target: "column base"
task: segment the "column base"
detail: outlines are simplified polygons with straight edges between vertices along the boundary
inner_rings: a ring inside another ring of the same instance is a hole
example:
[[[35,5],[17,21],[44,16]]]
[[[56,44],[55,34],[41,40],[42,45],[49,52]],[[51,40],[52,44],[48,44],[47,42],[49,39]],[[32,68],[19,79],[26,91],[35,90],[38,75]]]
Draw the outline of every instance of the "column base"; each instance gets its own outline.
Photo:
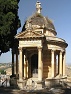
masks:
[[[25,85],[26,87],[26,80],[18,80],[17,82],[19,89],[23,90],[24,88]]]
[[[43,89],[44,87],[44,82],[42,81],[37,81],[37,90]]]
[[[16,74],[16,78],[19,79],[19,74]]]
[[[11,75],[10,78],[10,86],[13,86],[15,89],[17,86],[17,80],[15,76]]]
[[[49,88],[53,87],[57,87],[55,86],[59,85],[59,79],[54,79],[56,78],[52,79],[54,78],[48,78],[46,79],[45,80],[45,86]]]

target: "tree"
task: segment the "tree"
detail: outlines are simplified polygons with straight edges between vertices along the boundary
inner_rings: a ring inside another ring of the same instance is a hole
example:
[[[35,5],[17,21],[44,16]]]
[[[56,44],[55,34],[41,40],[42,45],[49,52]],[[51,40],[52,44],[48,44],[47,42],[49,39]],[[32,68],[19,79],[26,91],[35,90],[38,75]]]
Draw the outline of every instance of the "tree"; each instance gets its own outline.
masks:
[[[0,54],[4,53],[8,51],[9,51],[10,48],[13,48],[14,44],[14,43],[16,40],[15,41],[14,37],[17,33],[17,29],[21,26],[20,21],[18,15],[18,7],[19,9],[18,4],[20,0],[0,0]]]
[[[5,72],[4,69],[1,69],[0,72],[2,74],[6,74],[6,70]]]

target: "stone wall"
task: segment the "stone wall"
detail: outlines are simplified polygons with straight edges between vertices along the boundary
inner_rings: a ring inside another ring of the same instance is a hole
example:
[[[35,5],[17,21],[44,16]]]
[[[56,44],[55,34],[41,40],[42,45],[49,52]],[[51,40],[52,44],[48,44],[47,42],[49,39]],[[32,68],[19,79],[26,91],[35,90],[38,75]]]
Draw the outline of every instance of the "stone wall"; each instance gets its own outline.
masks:
[[[50,51],[46,50],[43,52],[43,78],[47,78],[51,77],[51,55]]]

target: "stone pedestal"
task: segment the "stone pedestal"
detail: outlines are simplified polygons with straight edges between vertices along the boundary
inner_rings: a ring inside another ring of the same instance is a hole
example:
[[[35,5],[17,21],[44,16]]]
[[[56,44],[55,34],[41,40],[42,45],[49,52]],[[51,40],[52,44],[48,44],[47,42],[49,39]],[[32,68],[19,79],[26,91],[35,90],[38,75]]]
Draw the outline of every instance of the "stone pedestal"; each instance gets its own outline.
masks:
[[[41,81],[37,81],[37,90],[39,90],[43,89],[43,82]]]
[[[45,82],[45,86],[49,88],[53,87],[57,87],[55,86],[59,85],[59,79],[46,79]]]
[[[22,90],[24,89],[24,86],[26,86],[26,80],[18,80],[17,83],[19,88]]]
[[[10,86],[13,86],[15,89],[17,86],[17,79],[15,77],[11,77],[10,80]]]

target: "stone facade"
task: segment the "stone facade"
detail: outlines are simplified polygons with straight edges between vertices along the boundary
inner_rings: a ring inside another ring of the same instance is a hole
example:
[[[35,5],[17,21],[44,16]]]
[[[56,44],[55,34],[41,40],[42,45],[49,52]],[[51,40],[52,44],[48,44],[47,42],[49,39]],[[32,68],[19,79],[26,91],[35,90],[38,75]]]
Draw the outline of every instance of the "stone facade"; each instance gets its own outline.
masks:
[[[41,11],[42,7],[41,9],[41,4],[42,3],[38,2],[36,4],[36,13],[31,16],[31,17],[26,20],[26,23],[24,27],[25,27],[24,31],[16,35],[15,38],[18,39],[19,43],[19,48],[18,46],[19,52],[19,63],[17,59],[15,60],[17,61],[16,64],[16,76],[20,75],[19,76],[18,85],[20,88],[23,88],[23,83],[29,79],[31,78],[33,81],[37,83],[37,87],[42,88],[42,82],[44,79],[44,83],[46,79],[52,79],[58,76],[58,77],[61,76],[65,76],[65,65],[66,59],[65,61],[66,52],[66,48],[68,44],[67,45],[66,41],[60,38],[56,37],[57,33],[51,20],[43,16],[42,17]],[[57,68],[58,65],[58,70]],[[36,81],[35,79],[36,77]],[[18,53],[17,54],[18,56]]]

